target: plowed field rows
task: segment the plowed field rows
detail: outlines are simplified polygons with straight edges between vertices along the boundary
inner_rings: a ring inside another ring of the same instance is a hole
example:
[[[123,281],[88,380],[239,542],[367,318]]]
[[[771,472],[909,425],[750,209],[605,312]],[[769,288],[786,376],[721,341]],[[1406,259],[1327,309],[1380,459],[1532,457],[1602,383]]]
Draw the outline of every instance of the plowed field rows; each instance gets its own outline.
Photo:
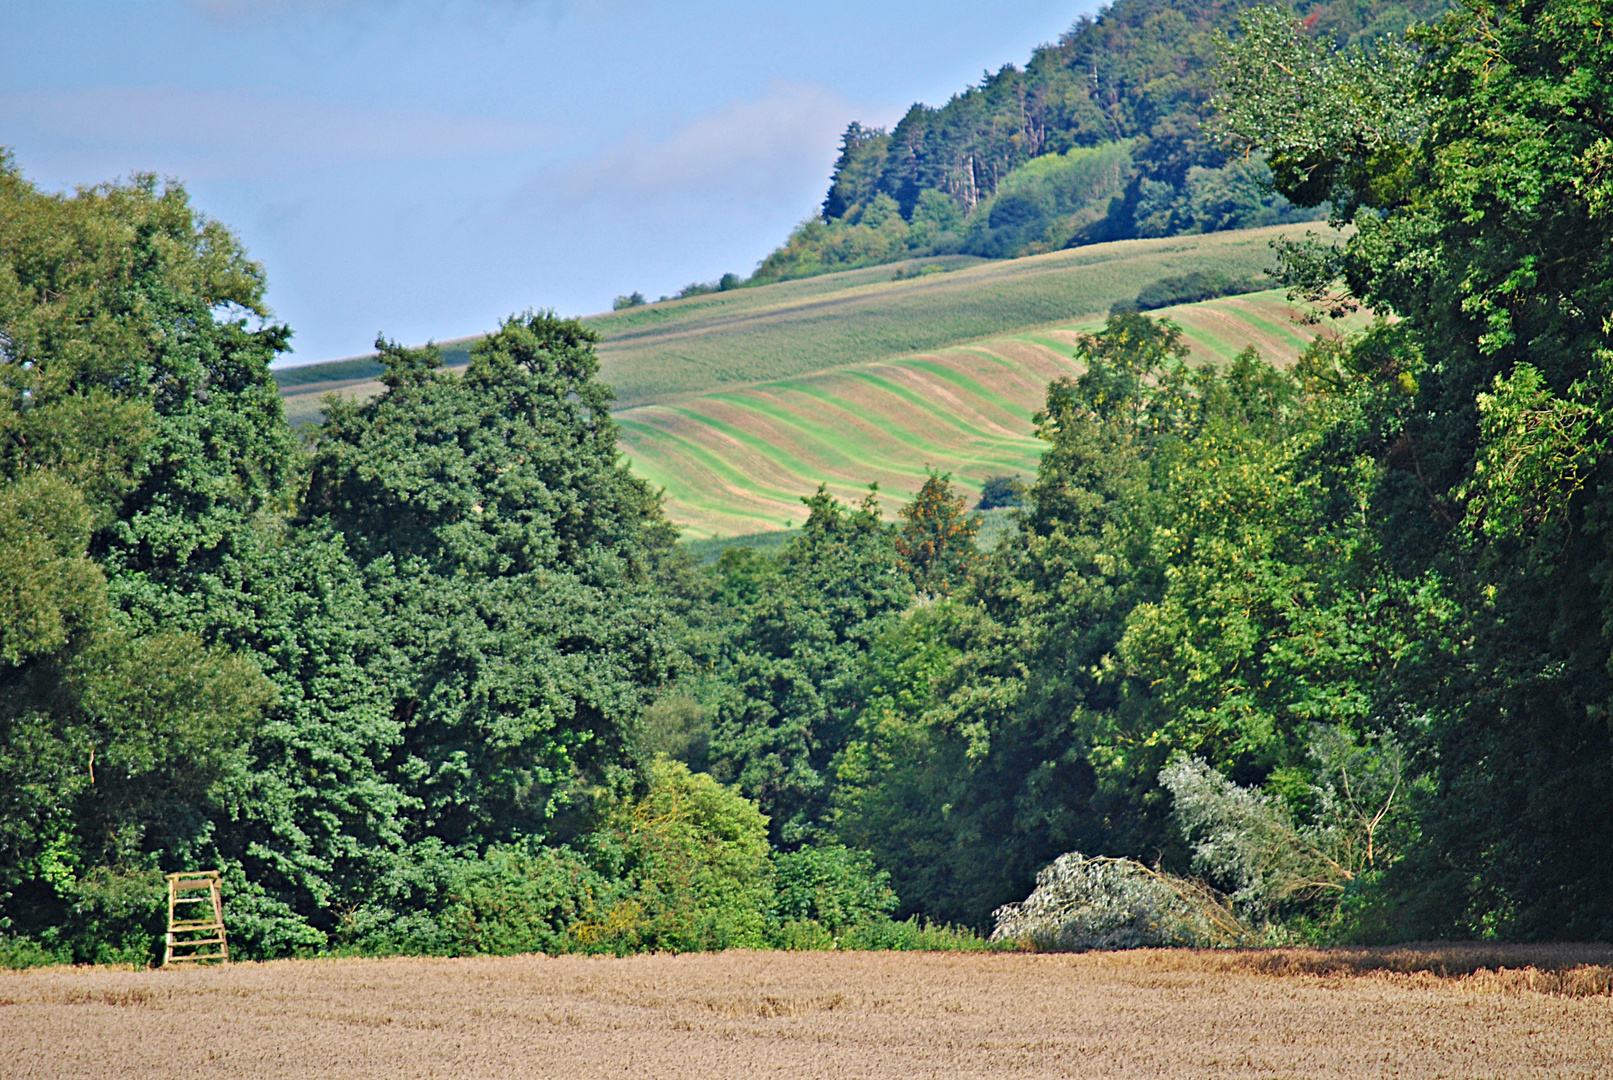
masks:
[[[691,539],[757,534],[804,520],[801,499],[824,481],[838,496],[854,498],[876,481],[893,508],[921,485],[927,464],[950,471],[972,494],[990,474],[1033,474],[1041,451],[1030,423],[1051,378],[1075,370],[1070,358],[1076,333],[1099,326],[1104,311],[1161,278],[1203,270],[1239,277],[1257,275],[1273,262],[1269,244],[1278,235],[1325,228],[1306,225],[1093,245],[1014,260],[986,261],[959,256],[919,261],[940,272],[908,277],[915,265],[875,267],[631,308],[588,318],[600,334],[601,377],[616,389],[623,448],[638,473],[667,492],[667,512]],[[1292,360],[1315,332],[1273,291],[1164,310],[1184,325],[1199,358],[1225,360],[1250,343],[1274,361]],[[372,357],[296,369],[281,375],[287,416],[295,424],[318,420],[326,392],[366,398],[381,392]],[[451,368],[468,361],[469,339],[444,345],[444,360]]]
[[[1613,1069],[1613,1002],[1595,969],[1565,976],[1516,971],[1449,978],[1423,973],[1370,972],[1322,956],[1169,952],[1069,955],[732,953],[681,956],[288,961],[209,970],[130,972],[73,968],[0,974],[0,1074],[16,1080],[137,1077],[286,1078],[677,1078],[1109,1078],[1597,1078]]]
[[[922,485],[927,464],[950,472],[971,497],[991,474],[1032,476],[1044,445],[1033,435],[1033,418],[1051,378],[1079,372],[1071,354],[1078,334],[1101,327],[1101,318],[1089,318],[926,354],[855,365],[704,394],[683,395],[617,412],[622,447],[635,471],[666,491],[668,514],[692,537],[734,536],[782,528],[805,519],[801,498],[824,482],[839,497],[856,499],[875,481],[894,507]],[[1289,364],[1317,333],[1336,329],[1300,321],[1301,312],[1277,290],[1166,309],[1152,314],[1180,322],[1197,360],[1220,363],[1251,344],[1274,363]]]

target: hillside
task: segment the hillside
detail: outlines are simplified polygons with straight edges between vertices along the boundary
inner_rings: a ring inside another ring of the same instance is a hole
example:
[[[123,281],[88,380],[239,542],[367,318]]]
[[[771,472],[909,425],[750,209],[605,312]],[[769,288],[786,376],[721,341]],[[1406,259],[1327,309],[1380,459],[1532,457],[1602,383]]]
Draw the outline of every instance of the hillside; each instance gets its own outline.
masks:
[[[768,286],[714,293],[592,316],[584,320],[604,335],[599,350],[603,378],[615,387],[618,408],[633,408],[677,395],[735,387],[949,346],[1106,311],[1164,277],[1208,269],[1233,277],[1256,277],[1271,263],[1270,240],[1303,227],[1291,226],[1198,236],[1108,243],[1021,259],[989,261],[959,256],[909,262],[899,267],[872,267]],[[277,370],[288,414],[295,425],[317,419],[321,395],[332,391],[365,397],[379,392],[379,364],[371,357]],[[442,344],[447,365],[464,364],[471,338]]]
[[[693,537],[742,535],[800,523],[806,516],[800,498],[822,482],[850,501],[875,480],[891,500],[903,501],[923,483],[927,464],[949,471],[973,500],[987,476],[1033,476],[1045,445],[1032,434],[1032,414],[1042,405],[1050,379],[1080,371],[1071,357],[1077,334],[1098,329],[1103,319],[1095,316],[959,346],[633,407],[617,413],[622,446],[639,474],[666,490],[668,514]],[[1332,328],[1304,323],[1280,289],[1159,310],[1183,325],[1195,359],[1220,363],[1251,343],[1279,365],[1291,362],[1315,334]]]
[[[1069,372],[1075,334],[1098,326],[1109,307],[1172,275],[1211,270],[1230,278],[1256,278],[1270,261],[1269,242],[1293,226],[1199,236],[1114,242],[1013,260],[938,259],[899,268],[870,268],[626,309],[586,320],[601,332],[601,376],[615,387],[622,448],[638,473],[667,492],[667,511],[692,539],[776,530],[804,519],[800,498],[822,482],[846,497],[877,481],[892,500],[904,500],[922,481],[926,465],[951,471],[972,495],[990,475],[1033,475],[1042,447],[1030,427],[1050,379]],[[1297,323],[1281,292],[1269,291],[1163,310],[1183,324],[1198,357],[1223,360],[1251,342],[1274,360],[1289,361],[1316,330]],[[324,392],[367,396],[381,391],[372,357],[278,372],[293,423],[316,419]],[[468,340],[443,346],[448,365],[467,362]]]
[[[822,208],[761,263],[752,282],[778,281],[921,255],[964,253],[998,258],[1116,239],[1205,233],[1322,217],[1325,204],[1296,206],[1271,189],[1265,160],[1257,153],[1230,153],[1213,123],[1218,34],[1235,33],[1236,18],[1250,5],[1239,0],[1120,0],[1078,21],[1055,43],[1037,49],[1023,68],[1008,64],[936,107],[915,103],[891,130],[849,124]],[[1448,7],[1445,0],[1326,0],[1293,4],[1309,37],[1335,45],[1369,48]]]

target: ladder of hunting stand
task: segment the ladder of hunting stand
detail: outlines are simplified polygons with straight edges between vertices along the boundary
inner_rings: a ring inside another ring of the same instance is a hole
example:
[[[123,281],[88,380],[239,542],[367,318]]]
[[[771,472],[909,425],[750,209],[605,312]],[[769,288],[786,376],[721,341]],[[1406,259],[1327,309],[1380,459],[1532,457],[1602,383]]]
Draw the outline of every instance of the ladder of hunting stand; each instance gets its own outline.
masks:
[[[219,870],[171,874],[167,876],[169,888],[169,916],[164,965],[218,962],[228,962],[228,949],[223,918]]]

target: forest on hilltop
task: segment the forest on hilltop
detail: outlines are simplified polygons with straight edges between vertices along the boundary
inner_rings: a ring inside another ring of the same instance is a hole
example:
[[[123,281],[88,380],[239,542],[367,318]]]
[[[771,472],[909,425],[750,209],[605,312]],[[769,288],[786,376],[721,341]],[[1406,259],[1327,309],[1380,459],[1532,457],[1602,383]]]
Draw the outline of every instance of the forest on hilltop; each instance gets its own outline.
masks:
[[[1340,232],[1279,245],[1283,277],[1314,302],[1380,315],[1362,331],[1317,338],[1289,371],[1248,350],[1226,365],[1190,364],[1178,325],[1125,309],[1077,342],[1080,373],[1053,380],[1034,426],[1046,448],[1035,476],[993,489],[1017,507],[1013,528],[983,553],[974,516],[941,470],[888,522],[873,491],[857,504],[804,492],[809,518],[775,554],[735,546],[704,566],[678,545],[656,495],[624,462],[589,328],[539,311],[510,316],[450,372],[438,352],[381,342],[384,392],[370,402],[331,400],[325,422],[298,435],[286,423],[268,366],[291,336],[264,306],[264,270],[177,185],[143,176],[64,194],[38,190],[8,156],[0,168],[0,962],[147,962],[161,955],[165,872],[219,866],[236,956],[679,951],[727,948],[1055,948],[1471,938],[1613,940],[1613,323],[1613,46],[1599,1],[1517,0],[1465,6],[1400,38],[1340,48],[1279,7],[1243,13],[1212,104],[1227,136],[1267,155],[1276,188],[1299,207],[1328,205]]]
[[[1231,154],[1212,128],[1216,33],[1230,31],[1245,2],[1168,0],[1118,0],[1092,17],[1082,17],[1056,44],[1037,49],[1023,69],[1009,63],[938,108],[916,103],[890,131],[849,124],[820,214],[809,219],[761,263],[750,282],[763,283],[922,256],[964,253],[1001,259],[1094,242],[1246,228],[1315,218],[1320,210],[1295,205],[1273,188],[1262,156]],[[1307,35],[1343,48],[1397,36],[1413,22],[1444,11],[1446,0],[1333,0],[1298,6]]]

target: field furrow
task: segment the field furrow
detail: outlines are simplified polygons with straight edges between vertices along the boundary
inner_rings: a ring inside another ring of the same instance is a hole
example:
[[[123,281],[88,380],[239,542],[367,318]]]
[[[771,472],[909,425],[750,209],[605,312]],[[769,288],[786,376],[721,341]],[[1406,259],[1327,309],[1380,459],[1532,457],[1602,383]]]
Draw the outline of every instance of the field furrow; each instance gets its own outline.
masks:
[[[623,449],[636,471],[665,490],[667,512],[691,538],[738,535],[784,527],[805,518],[800,499],[823,484],[841,499],[857,499],[875,482],[889,510],[894,510],[923,483],[927,466],[949,472],[972,498],[989,475],[1034,474],[1042,448],[1032,425],[1051,379],[1080,372],[1074,355],[1079,335],[1100,328],[1103,319],[1091,316],[995,339],[703,394],[679,395],[672,401],[620,411]],[[1195,362],[1224,363],[1250,344],[1273,363],[1290,364],[1316,334],[1338,332],[1329,324],[1316,324],[1277,290],[1175,307],[1152,314],[1179,322]]]
[[[890,512],[922,485],[928,467],[948,472],[971,497],[990,475],[1033,475],[1042,451],[1032,423],[1051,379],[1079,372],[1074,356],[1079,335],[1101,326],[1105,311],[1162,278],[1202,270],[1239,278],[1259,274],[1271,261],[1269,243],[1277,235],[1319,227],[1311,225],[1102,244],[1000,262],[955,256],[921,261],[942,272],[913,277],[888,265],[653,304],[588,318],[599,334],[600,375],[616,389],[621,448],[638,474],[665,492],[667,512],[691,540],[777,530],[805,519],[802,499],[824,483],[838,498],[857,499],[875,482]],[[1279,364],[1291,361],[1318,332],[1330,332],[1273,289],[1152,312],[1178,321],[1197,362],[1225,363],[1249,344]],[[363,397],[381,392],[371,357],[284,372],[286,412],[295,423],[318,420],[325,391]],[[444,363],[456,368],[469,360],[470,339],[443,345]]]

